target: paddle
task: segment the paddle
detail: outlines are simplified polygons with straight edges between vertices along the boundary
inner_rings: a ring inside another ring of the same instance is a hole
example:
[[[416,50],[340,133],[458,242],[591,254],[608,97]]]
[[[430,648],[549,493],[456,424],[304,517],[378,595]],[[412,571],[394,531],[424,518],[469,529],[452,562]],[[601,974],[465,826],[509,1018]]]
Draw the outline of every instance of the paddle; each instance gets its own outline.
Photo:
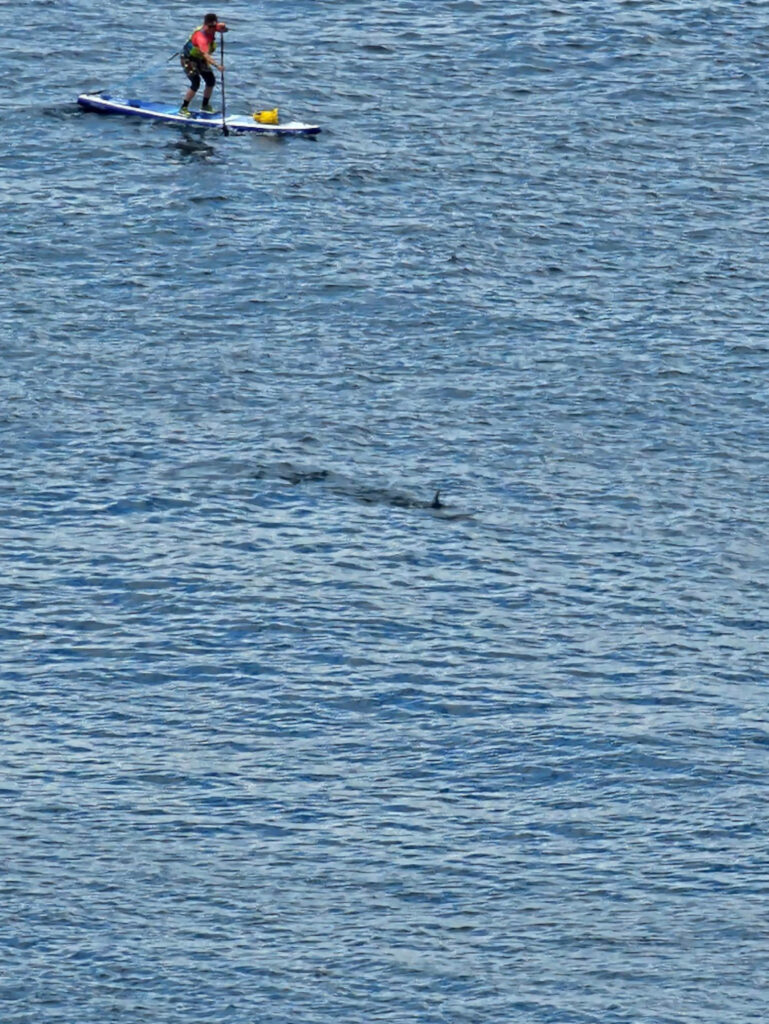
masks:
[[[224,69],[225,65],[224,58],[224,33],[220,30],[221,64],[222,68],[221,73],[221,88],[222,110],[222,129],[225,136],[229,136],[229,131],[226,122],[226,108],[225,85],[225,76]]]

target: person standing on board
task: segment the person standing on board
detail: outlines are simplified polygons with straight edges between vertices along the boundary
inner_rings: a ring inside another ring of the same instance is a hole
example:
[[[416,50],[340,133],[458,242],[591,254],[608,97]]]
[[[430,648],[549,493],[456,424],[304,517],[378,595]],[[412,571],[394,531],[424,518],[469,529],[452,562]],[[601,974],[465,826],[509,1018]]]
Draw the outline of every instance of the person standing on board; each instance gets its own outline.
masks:
[[[205,86],[201,110],[205,113],[214,113],[210,101],[216,80],[211,67],[217,68],[221,72],[225,71],[223,65],[217,64],[213,57],[216,46],[216,33],[228,31],[226,24],[218,22],[216,14],[207,13],[202,24],[192,33],[181,51],[181,65],[190,82],[190,86],[183,100],[179,113],[184,116],[190,117],[189,104],[197,92],[202,77]]]

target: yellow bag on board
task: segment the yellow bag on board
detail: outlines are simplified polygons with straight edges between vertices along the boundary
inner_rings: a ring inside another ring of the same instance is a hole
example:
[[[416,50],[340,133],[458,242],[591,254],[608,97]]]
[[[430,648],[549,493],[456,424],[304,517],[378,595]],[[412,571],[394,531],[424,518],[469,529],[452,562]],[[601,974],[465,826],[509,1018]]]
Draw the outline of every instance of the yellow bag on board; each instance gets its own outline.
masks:
[[[254,120],[260,123],[269,124],[278,124],[278,108],[274,108],[273,110],[269,110],[254,112],[253,117]]]

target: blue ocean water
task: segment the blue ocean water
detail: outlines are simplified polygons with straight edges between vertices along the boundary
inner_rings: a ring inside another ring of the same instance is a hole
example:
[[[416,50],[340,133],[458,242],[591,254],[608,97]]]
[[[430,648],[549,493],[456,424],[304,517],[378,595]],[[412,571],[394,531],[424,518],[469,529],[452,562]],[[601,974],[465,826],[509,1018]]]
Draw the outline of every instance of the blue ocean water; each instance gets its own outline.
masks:
[[[5,1024],[739,1024],[767,1020],[767,631],[769,387],[767,71],[769,32],[762,3],[514,2],[500,0],[236,2],[215,10],[226,22],[226,106],[234,113],[269,107],[324,127],[317,139],[226,137],[81,112],[78,92],[123,86],[149,98],[180,98],[185,84],[173,55],[205,11],[175,1],[162,6],[36,2],[16,11],[3,104],[0,552],[3,580],[0,779],[0,1020]]]

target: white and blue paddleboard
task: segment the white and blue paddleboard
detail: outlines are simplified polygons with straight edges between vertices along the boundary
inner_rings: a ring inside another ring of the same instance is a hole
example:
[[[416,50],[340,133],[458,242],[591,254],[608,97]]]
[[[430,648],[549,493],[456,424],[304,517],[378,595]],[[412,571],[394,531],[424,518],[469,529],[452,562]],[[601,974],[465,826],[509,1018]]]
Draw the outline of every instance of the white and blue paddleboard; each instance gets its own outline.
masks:
[[[197,128],[222,129],[224,124],[233,133],[249,132],[274,135],[314,135],[321,131],[320,126],[293,121],[282,124],[269,124],[261,123],[246,115],[227,115],[223,122],[221,113],[208,114],[192,109],[188,118],[180,114],[178,106],[131,98],[127,99],[114,97],[106,93],[82,94],[77,97],[78,104],[86,110],[104,113],[119,114]]]

